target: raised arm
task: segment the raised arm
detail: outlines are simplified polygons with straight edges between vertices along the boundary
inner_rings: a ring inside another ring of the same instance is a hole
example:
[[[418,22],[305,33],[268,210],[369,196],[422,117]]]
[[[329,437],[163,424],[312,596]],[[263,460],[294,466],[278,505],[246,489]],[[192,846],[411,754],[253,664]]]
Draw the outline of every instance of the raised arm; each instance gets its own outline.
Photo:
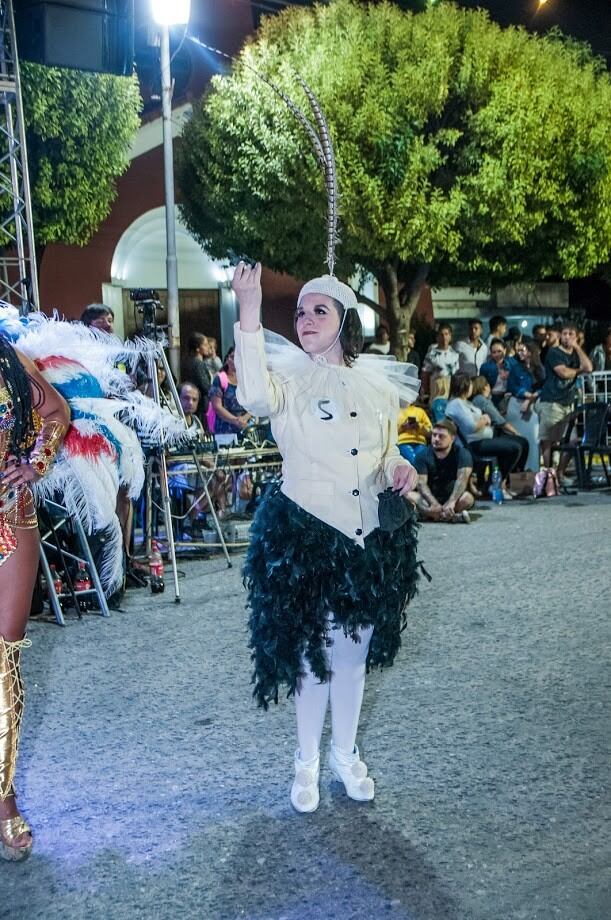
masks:
[[[232,287],[239,301],[240,328],[243,332],[250,333],[257,332],[260,328],[260,317],[262,300],[261,277],[261,263],[252,266],[240,261],[235,270],[232,282]]]
[[[582,374],[588,374],[592,372],[592,362],[583,350],[576,344],[573,347],[576,353],[580,363],[579,368],[571,368],[561,363],[556,364],[552,366],[553,372],[559,377],[564,380],[571,380]]]
[[[241,261],[235,269],[232,286],[239,302],[239,320],[234,329],[236,351],[235,356],[236,371],[238,382],[237,396],[241,405],[254,415],[275,417],[283,411],[285,403],[285,393],[280,383],[272,377],[267,369],[266,362],[263,331],[260,320],[262,298],[261,281],[261,266],[258,262],[253,268]]]

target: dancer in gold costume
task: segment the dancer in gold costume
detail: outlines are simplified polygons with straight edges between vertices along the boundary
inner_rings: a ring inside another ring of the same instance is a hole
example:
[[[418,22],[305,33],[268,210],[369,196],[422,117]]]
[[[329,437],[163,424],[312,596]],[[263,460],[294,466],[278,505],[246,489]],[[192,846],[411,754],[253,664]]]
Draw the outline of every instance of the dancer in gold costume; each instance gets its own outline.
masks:
[[[19,860],[28,856],[32,848],[32,835],[17,806],[13,785],[24,701],[24,693],[20,670],[20,651],[30,645],[25,635],[39,558],[39,539],[36,514],[31,486],[49,470],[69,425],[69,409],[63,398],[45,381],[33,362],[18,352],[0,334],[0,855],[7,860]]]

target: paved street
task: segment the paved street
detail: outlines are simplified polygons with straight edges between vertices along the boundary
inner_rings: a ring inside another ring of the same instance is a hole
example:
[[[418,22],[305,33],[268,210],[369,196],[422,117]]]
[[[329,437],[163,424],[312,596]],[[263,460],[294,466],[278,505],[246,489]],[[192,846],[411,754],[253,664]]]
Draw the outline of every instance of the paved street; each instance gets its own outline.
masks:
[[[62,629],[38,621],[31,626],[32,649],[24,655],[29,694],[18,786],[36,835],[35,854],[27,864],[0,864],[0,917],[15,920],[179,920],[319,920],[386,918],[425,920],[607,920],[611,915],[610,772],[611,496],[580,496],[487,509],[473,526],[427,525],[421,532],[421,555],[433,577],[415,601],[399,661],[391,670],[368,677],[359,742],[377,783],[374,804],[351,803],[323,771],[321,808],[312,816],[294,814],[288,801],[295,739],[291,700],[264,714],[251,703],[240,558],[229,572],[221,560],[181,563],[183,604],[174,606],[169,588],[162,597],[130,590],[124,610],[106,621],[93,614]]]

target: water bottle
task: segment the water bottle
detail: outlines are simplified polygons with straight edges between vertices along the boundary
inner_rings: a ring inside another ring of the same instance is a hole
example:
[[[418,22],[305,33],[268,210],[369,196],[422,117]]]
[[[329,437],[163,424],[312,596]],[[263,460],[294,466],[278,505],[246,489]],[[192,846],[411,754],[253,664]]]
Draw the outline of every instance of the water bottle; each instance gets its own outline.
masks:
[[[47,586],[49,595],[52,588],[57,598],[59,604],[62,609],[64,608],[64,600],[61,596],[64,590],[64,587],[61,575],[58,573],[55,565],[50,565],[51,575],[51,587]]]
[[[164,568],[162,556],[157,542],[153,540],[151,551],[149,558],[150,580],[151,589],[152,593],[163,593],[165,588],[164,579]]]
[[[495,464],[493,468],[490,491],[491,497],[493,502],[499,505],[503,503],[503,496],[501,472],[497,464]]]
[[[57,570],[55,565],[51,565],[50,567],[52,579],[52,585],[55,592],[58,597],[62,592],[63,585],[62,583],[62,579]]]
[[[83,592],[91,590],[91,582],[85,561],[78,562],[78,569],[74,583],[74,589],[76,593]],[[82,612],[92,608],[92,603],[90,595],[84,595],[78,598],[79,608]]]

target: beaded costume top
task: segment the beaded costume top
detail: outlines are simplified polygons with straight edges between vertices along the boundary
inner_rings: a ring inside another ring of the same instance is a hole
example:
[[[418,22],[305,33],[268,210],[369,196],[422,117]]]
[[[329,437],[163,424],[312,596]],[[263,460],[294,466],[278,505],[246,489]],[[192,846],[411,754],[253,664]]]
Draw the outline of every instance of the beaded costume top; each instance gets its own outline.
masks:
[[[8,525],[21,528],[32,528],[37,526],[35,506],[30,486],[26,485],[18,487],[4,486],[0,479],[0,525]],[[3,384],[0,388],[0,472],[5,468],[8,457],[8,448],[15,422],[12,399],[8,390]],[[33,431],[31,437],[24,446],[27,450],[35,441],[37,431]],[[38,414],[34,412],[34,422],[37,429],[41,428],[41,420]],[[0,565],[2,560],[2,546],[0,546]]]

